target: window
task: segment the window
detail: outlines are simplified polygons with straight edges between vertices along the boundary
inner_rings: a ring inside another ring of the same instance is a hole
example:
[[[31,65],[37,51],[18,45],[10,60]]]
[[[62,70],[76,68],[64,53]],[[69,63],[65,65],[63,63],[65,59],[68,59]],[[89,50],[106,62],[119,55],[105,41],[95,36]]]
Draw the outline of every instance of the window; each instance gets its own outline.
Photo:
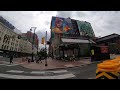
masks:
[[[5,49],[8,49],[8,45],[7,48]]]

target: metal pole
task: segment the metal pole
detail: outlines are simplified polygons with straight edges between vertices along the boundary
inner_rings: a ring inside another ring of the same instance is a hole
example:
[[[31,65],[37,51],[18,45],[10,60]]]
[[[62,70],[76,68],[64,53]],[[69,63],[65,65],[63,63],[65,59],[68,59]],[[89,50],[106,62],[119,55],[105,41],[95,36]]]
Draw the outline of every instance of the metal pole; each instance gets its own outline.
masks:
[[[31,62],[34,62],[33,57],[34,57],[33,50],[34,40],[36,27],[30,27],[35,29],[34,30],[34,31],[32,44],[32,58]]]
[[[46,30],[45,41],[45,51],[47,55],[47,50],[46,46],[47,42],[47,32]],[[48,66],[47,61],[47,57],[46,55],[45,62],[45,66]]]

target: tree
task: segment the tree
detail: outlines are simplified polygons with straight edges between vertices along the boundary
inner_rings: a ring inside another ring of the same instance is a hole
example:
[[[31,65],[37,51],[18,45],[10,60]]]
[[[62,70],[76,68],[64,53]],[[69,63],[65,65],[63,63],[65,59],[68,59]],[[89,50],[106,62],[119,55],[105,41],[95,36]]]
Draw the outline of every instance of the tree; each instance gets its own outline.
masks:
[[[46,58],[47,57],[47,53],[45,49],[46,48],[42,48],[38,53],[38,57],[39,56]]]

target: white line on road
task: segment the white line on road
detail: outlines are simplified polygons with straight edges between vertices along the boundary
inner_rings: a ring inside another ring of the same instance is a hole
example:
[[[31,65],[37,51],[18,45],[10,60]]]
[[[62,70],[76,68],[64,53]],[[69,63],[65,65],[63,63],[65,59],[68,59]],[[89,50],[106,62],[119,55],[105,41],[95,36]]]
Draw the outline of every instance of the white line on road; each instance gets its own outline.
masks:
[[[29,73],[33,74],[45,74],[45,72],[43,71],[33,71]]]
[[[75,75],[71,74],[58,75],[54,76],[28,76],[18,75],[4,74],[0,73],[0,77],[8,78],[15,79],[63,79],[75,77]]]
[[[69,71],[65,70],[59,70],[57,71],[32,71],[31,74],[44,74],[48,72],[59,73],[64,73]]]
[[[0,65],[11,66],[15,66],[20,64],[0,64]]]
[[[59,70],[57,71],[49,71],[47,72],[59,73],[64,73],[69,71],[65,70]]]
[[[23,73],[24,71],[12,70],[7,71],[5,72],[16,73]]]
[[[47,72],[60,73],[64,73],[69,71],[65,70],[59,70],[57,71],[32,71],[31,74],[45,74]]]

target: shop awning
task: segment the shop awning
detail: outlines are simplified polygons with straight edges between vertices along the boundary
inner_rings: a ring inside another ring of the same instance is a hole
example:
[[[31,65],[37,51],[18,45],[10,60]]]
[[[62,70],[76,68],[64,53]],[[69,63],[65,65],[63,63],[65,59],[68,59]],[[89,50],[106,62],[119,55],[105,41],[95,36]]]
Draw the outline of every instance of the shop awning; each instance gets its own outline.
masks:
[[[94,41],[90,40],[77,39],[71,39],[61,38],[62,42],[67,43],[96,43]]]

